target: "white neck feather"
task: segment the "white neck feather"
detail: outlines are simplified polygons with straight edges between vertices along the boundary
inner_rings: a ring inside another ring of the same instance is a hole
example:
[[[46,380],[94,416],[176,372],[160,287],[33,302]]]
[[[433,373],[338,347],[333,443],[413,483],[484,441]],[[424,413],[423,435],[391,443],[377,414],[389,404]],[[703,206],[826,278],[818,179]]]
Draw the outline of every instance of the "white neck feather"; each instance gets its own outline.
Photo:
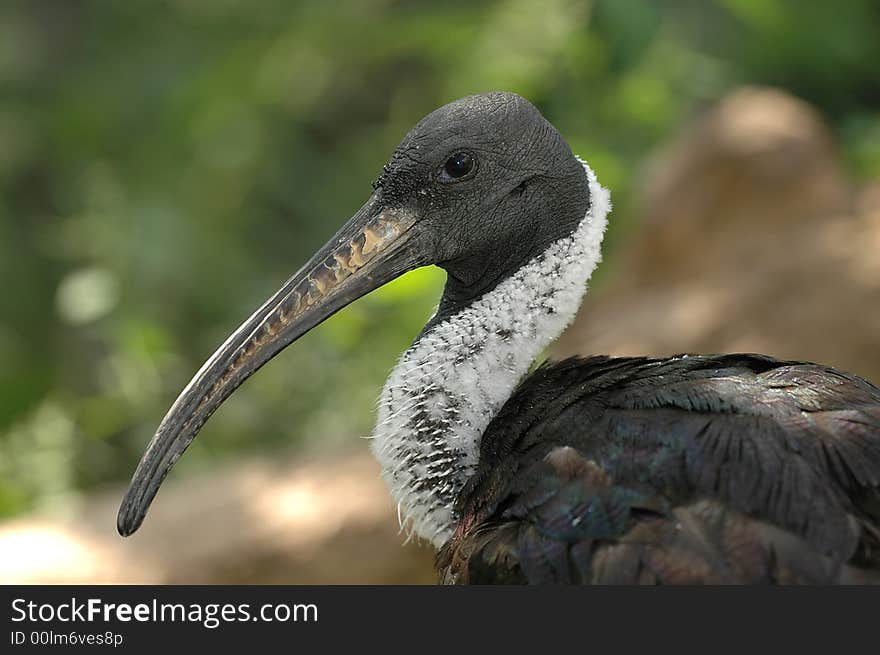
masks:
[[[592,170],[584,163],[590,187],[591,208],[572,235],[560,239],[489,292],[458,313],[431,327],[404,353],[386,383],[379,402],[378,420],[373,435],[372,448],[382,467],[383,476],[397,504],[401,528],[440,547],[454,531],[453,503],[464,482],[476,471],[481,437],[490,423],[534,361],[574,318],[586,289],[586,283],[601,258],[600,247],[611,205],[609,192],[598,183]]]

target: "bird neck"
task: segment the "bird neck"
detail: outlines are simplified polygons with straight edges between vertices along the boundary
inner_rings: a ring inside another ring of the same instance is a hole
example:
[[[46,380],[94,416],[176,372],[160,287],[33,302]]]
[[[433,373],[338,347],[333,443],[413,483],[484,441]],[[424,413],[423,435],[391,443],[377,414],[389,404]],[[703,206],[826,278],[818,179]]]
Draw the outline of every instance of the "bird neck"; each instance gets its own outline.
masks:
[[[481,437],[490,422],[541,353],[574,318],[591,275],[601,257],[600,248],[610,204],[609,192],[599,185],[592,171],[585,165],[590,191],[590,208],[572,234],[558,240],[488,292],[440,320],[432,320],[411,347],[405,351],[384,386],[371,448],[381,464],[383,476],[396,501],[401,528],[440,547],[450,537],[455,525],[453,507],[456,496],[477,467]]]

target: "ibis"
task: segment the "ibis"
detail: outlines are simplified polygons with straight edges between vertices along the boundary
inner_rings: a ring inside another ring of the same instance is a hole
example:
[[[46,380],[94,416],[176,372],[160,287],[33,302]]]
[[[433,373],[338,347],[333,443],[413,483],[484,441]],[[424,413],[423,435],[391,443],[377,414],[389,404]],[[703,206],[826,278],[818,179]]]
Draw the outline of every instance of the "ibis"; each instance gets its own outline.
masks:
[[[374,184],[370,198],[313,257],[231,335],[204,364],[167,412],[138,466],[118,514],[117,531],[126,536],[137,530],[166,475],[214,411],[250,376],[292,342],[356,299],[417,267],[436,265],[448,274],[437,310],[396,364],[382,390],[371,445],[406,531],[436,547],[439,578],[442,583],[711,584],[880,582],[880,389],[863,378],[825,366],[752,354],[684,355],[663,358],[592,356],[536,365],[543,352],[574,318],[599,258],[612,201],[590,166],[572,153],[565,140],[531,103],[516,94],[497,92],[464,97],[428,114],[406,135]]]

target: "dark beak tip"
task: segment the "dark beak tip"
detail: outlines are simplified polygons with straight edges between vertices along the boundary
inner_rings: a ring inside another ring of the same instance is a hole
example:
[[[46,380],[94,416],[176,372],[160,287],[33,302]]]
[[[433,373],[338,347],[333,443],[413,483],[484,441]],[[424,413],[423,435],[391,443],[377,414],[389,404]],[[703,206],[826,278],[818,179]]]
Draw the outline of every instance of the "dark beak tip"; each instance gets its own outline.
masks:
[[[139,517],[137,512],[133,510],[129,500],[127,498],[120,507],[117,517],[116,527],[120,536],[125,537],[129,537],[137,531],[140,526],[143,519]]]

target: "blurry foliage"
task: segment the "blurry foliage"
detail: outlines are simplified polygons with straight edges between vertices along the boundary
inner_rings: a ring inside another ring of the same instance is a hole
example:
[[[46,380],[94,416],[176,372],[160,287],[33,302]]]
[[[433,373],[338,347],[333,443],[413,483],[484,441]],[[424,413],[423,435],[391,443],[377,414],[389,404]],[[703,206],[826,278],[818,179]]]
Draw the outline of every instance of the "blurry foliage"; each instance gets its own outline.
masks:
[[[172,0],[168,1],[5,0],[0,7],[0,434],[0,516],[62,498],[71,491],[127,479],[161,416],[187,380],[224,337],[308,257],[369,194],[369,185],[398,141],[420,116],[458,96],[494,89],[515,90],[534,101],[615,192],[616,208],[610,246],[629,220],[628,200],[642,155],[727,89],[740,83],[767,83],[787,88],[823,109],[841,136],[854,172],[863,178],[880,174],[880,38],[880,10],[875,0],[802,3],[794,0],[607,0],[591,2],[512,0],[493,2]],[[387,372],[429,315],[442,286],[442,274],[429,269],[413,273],[342,312],[273,362],[242,389],[196,441],[180,467],[192,469],[221,454],[310,442],[317,444],[369,433],[374,401]]]

